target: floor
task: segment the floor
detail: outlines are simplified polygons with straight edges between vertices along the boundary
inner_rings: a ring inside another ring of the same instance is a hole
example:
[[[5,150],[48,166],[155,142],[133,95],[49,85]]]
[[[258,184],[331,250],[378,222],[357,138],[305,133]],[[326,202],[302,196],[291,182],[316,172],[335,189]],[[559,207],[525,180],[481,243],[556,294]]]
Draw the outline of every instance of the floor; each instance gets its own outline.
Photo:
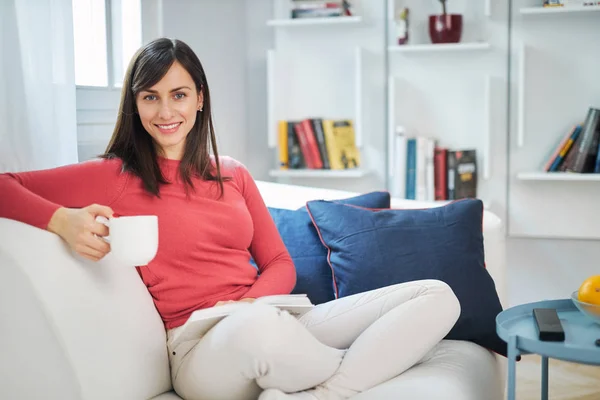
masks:
[[[549,366],[549,399],[554,400],[600,400],[600,366],[588,366],[554,360],[551,359]],[[517,400],[539,400],[541,393],[540,389],[541,381],[541,374],[540,357],[536,355],[523,356],[522,362],[517,363]]]

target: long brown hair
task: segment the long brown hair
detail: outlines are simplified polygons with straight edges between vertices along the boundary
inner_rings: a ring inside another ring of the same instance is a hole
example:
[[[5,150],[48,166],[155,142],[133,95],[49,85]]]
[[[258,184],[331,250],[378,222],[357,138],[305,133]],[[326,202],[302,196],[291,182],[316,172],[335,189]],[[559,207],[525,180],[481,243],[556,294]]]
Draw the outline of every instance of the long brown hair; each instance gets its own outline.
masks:
[[[175,61],[179,62],[191,76],[195,83],[198,94],[203,93],[203,110],[198,112],[195,123],[186,139],[185,150],[179,166],[179,173],[184,183],[187,192],[194,189],[192,180],[193,176],[218,183],[221,196],[223,192],[223,182],[228,179],[221,176],[220,166],[211,112],[210,92],[203,67],[197,56],[188,45],[177,39],[160,38],[152,41],[138,50],[130,62],[124,78],[117,121],[110,141],[102,158],[121,158],[124,170],[133,173],[141,179],[146,190],[159,198],[159,185],[169,183],[162,174],[157,159],[157,152],[152,138],[145,130],[137,113],[136,96],[143,90],[149,89],[163,78]],[[215,165],[213,169],[210,157],[211,150],[214,155]]]

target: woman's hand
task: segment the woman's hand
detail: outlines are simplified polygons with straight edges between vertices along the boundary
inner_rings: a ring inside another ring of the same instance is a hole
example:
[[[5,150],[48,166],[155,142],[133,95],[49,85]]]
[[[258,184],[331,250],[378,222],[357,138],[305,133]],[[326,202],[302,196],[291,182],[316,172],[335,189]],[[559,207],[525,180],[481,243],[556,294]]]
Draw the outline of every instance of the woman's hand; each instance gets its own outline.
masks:
[[[57,234],[64,239],[72,250],[83,257],[93,261],[97,261],[103,258],[110,250],[110,245],[99,236],[107,236],[109,232],[107,227],[103,224],[96,221],[96,216],[102,216],[107,218],[111,218],[113,214],[113,210],[109,207],[94,204],[81,209],[59,208],[53,215],[48,225],[47,230]]]
[[[220,301],[215,304],[215,306],[218,306],[230,303],[243,302],[253,303],[256,299],[252,298],[244,298],[237,301],[234,300]]]

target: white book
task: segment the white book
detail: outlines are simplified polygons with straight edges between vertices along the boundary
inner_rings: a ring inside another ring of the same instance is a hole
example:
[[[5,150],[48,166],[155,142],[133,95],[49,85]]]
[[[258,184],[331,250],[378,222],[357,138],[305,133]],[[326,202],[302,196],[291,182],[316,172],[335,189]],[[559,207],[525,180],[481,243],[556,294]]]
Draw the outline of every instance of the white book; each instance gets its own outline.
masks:
[[[435,147],[436,143],[435,139],[429,138],[427,139],[426,160],[426,186],[427,190],[426,201],[435,201],[435,176],[434,165]]]
[[[245,302],[235,302],[194,311],[178,331],[172,342],[171,346],[174,348],[179,344],[188,340],[197,339],[204,335],[221,320],[234,312],[249,306],[253,303]],[[288,312],[297,318],[302,316],[314,307],[309,298],[304,294],[290,294],[286,295],[275,295],[260,297],[253,302],[271,305]]]
[[[396,134],[394,146],[395,146],[394,161],[394,175],[393,196],[402,199],[406,198],[406,185],[407,163],[407,155],[406,157],[407,148],[406,144],[407,138],[402,134]]]
[[[427,156],[428,138],[424,137],[416,137],[416,181],[415,200],[422,201],[427,201],[427,184],[426,180],[427,176]]]

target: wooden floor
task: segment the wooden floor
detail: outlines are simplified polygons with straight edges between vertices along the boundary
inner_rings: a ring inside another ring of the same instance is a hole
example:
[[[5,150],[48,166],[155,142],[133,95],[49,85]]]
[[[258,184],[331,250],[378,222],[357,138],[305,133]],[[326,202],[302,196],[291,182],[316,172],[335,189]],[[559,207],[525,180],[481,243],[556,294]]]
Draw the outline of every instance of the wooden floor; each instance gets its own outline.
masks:
[[[588,366],[554,360],[551,359],[549,365],[549,399],[556,400],[600,400],[600,366]],[[517,400],[539,400],[541,393],[541,360],[539,356],[535,355],[525,355],[521,362],[517,363]]]

